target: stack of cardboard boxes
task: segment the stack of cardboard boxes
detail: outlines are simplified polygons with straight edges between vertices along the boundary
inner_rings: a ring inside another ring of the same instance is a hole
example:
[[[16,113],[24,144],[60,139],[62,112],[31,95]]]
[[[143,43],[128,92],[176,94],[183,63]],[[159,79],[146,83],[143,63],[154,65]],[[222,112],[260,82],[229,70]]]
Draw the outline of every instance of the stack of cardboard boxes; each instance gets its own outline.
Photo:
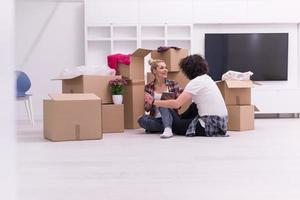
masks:
[[[220,90],[225,101],[228,112],[228,131],[237,131],[254,130],[254,116],[255,106],[251,104],[251,88],[253,87],[253,83],[254,82],[250,81],[224,80],[226,81],[218,81],[217,84]]]
[[[44,100],[44,137],[50,140],[55,141],[75,140],[98,139],[102,139],[102,133],[117,132],[124,132],[124,127],[128,129],[134,129],[139,128],[137,120],[140,116],[144,114],[144,87],[145,83],[144,76],[144,57],[151,52],[154,59],[161,59],[165,61],[170,72],[169,79],[177,80],[182,88],[189,82],[184,75],[180,72],[178,64],[180,60],[188,55],[188,51],[184,49],[177,50],[171,49],[161,53],[147,49],[138,49],[130,55],[131,65],[118,64],[118,70],[120,75],[114,76],[86,75],[63,76],[53,79],[62,81],[62,90],[63,94],[51,95],[49,100]],[[109,80],[125,78],[129,84],[125,86],[122,105],[112,104],[112,95],[109,86]]]
[[[176,50],[172,48],[171,48],[166,51],[162,52],[152,51],[151,54],[152,59],[157,59],[164,60],[168,69],[168,79],[173,80],[177,82],[181,88],[184,88],[189,81],[185,75],[181,72],[179,64],[180,60],[188,56],[188,50],[182,48],[178,50]],[[148,83],[154,80],[154,76],[151,72],[147,72],[147,83]],[[180,108],[179,113],[181,113],[185,111],[191,103],[192,102],[189,102]]]
[[[124,104],[124,121],[126,129],[133,129],[140,128],[136,120],[145,113],[144,108],[144,87],[145,83],[144,76],[144,57],[149,54],[152,50],[139,48],[131,54],[130,59],[130,65],[120,64],[118,66],[118,70],[121,76],[126,79],[128,84],[125,87],[123,100]]]

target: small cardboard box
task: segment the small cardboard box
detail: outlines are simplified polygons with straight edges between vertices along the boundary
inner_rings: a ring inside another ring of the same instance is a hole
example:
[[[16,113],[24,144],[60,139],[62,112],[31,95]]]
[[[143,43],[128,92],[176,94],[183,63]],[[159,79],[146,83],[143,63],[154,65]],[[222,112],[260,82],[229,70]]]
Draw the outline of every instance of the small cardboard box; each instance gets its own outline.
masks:
[[[218,81],[216,82],[218,87],[221,92],[223,97],[226,104],[227,105],[250,105],[251,103],[251,89],[253,86],[253,82],[251,81],[243,81],[231,80],[228,80],[224,81]]]
[[[93,93],[100,97],[102,101],[102,103],[112,103],[112,95],[108,84],[110,80],[119,79],[123,78],[120,76],[110,76],[90,75],[76,75],[72,76],[60,76],[53,79],[51,80],[62,80],[62,92],[65,93]]]
[[[152,50],[139,48],[136,51],[131,54],[130,59],[130,65],[120,64],[118,66],[118,72],[125,78],[131,80],[144,80],[144,57],[150,53],[151,51]]]
[[[44,114],[43,112],[44,128],[44,138],[54,141],[82,140],[98,139],[102,139],[101,109],[101,99],[94,94],[51,94],[49,100],[44,100],[43,104]]]
[[[180,71],[178,72],[168,72],[168,79],[176,81],[183,90],[185,86],[186,86],[189,81],[187,77]],[[189,107],[192,102],[193,101],[190,101],[182,106],[179,110],[179,114],[181,114]],[[150,72],[148,72],[147,75],[147,83],[149,83],[154,80],[154,75]]]
[[[153,51],[151,53],[151,57],[154,59],[159,59],[164,60],[169,71],[170,72],[176,72],[180,71],[179,63],[181,60],[182,59],[188,56],[188,50],[182,48],[178,50],[176,50],[172,48],[169,49],[163,52]]]
[[[253,105],[245,105],[241,106],[233,105],[229,105],[231,106],[227,106],[228,114],[228,130],[231,131],[239,131],[254,130],[254,116],[255,106]]]
[[[137,122],[137,119],[141,116],[145,114],[144,107],[144,87],[145,83],[144,80],[129,80],[127,85],[125,86],[124,91],[124,112],[125,128],[128,129],[133,129],[140,128],[140,127]]]
[[[102,104],[102,129],[103,133],[119,133],[124,132],[124,105],[122,104],[116,105],[118,104]]]

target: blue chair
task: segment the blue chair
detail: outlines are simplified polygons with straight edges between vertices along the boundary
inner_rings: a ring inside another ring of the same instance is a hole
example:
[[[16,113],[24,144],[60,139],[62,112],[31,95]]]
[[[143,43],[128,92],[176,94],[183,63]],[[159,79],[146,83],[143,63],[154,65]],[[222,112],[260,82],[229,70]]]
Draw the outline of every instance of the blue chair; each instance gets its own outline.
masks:
[[[34,119],[32,103],[32,94],[26,94],[26,92],[30,89],[31,85],[31,82],[27,74],[22,71],[15,71],[16,77],[16,100],[19,101],[24,101],[28,118],[31,122],[32,126],[34,126]]]

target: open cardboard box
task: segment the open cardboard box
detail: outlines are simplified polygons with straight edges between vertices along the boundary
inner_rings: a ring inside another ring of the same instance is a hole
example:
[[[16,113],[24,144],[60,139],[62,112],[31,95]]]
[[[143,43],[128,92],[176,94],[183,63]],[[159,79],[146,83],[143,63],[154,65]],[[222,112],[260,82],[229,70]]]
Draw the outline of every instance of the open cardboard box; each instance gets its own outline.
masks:
[[[91,75],[75,75],[73,76],[60,76],[53,79],[51,80],[62,80],[62,92],[65,93],[93,93],[100,97],[102,101],[102,103],[112,103],[112,96],[111,91],[108,84],[110,80],[119,79],[123,78],[120,76],[113,76]]]
[[[251,80],[247,81],[229,80],[224,80],[226,81],[217,81],[216,83],[218,87],[221,92],[223,97],[226,104],[227,105],[250,105],[251,103],[251,88],[252,88],[254,84]]]
[[[50,99],[44,100],[43,105],[44,134],[44,138],[54,141],[83,140],[98,139],[102,139],[101,103],[101,99],[94,94],[49,94]]]
[[[170,72],[176,72],[180,71],[179,63],[181,60],[182,59],[188,56],[188,50],[183,48],[181,48],[178,50],[171,48],[163,52],[153,51],[151,53],[151,57],[154,59],[159,59],[164,60],[169,71]]]
[[[118,64],[118,72],[125,78],[131,80],[144,80],[144,57],[150,53],[152,51],[148,49],[139,48],[131,54],[130,59],[130,65],[122,64]]]

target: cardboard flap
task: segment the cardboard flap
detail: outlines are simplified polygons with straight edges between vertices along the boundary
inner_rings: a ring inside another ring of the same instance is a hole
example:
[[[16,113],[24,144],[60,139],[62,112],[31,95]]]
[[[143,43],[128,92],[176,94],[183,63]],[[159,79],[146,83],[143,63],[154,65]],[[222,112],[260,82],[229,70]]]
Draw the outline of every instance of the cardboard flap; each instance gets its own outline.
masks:
[[[61,75],[56,77],[50,80],[65,80],[72,79],[83,75],[81,74],[75,74],[73,75],[63,76]]]
[[[228,88],[249,88],[253,87],[253,82],[251,81],[243,81],[231,80],[227,80],[225,81]]]
[[[48,96],[53,100],[57,100],[55,101],[62,100],[99,100],[100,98],[94,94],[92,93],[76,93],[74,94],[48,94]]]
[[[134,52],[133,52],[132,56],[143,57],[144,57],[150,53],[151,51],[152,50],[140,48],[138,49]]]

